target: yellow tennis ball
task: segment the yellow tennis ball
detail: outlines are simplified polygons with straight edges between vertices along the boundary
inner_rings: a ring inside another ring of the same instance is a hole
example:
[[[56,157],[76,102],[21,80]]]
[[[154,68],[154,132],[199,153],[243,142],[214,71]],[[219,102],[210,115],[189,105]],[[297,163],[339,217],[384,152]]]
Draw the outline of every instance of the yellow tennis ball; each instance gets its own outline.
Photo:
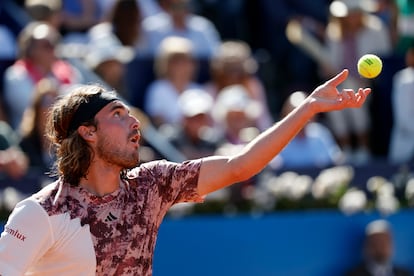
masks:
[[[377,56],[373,54],[366,54],[361,57],[358,61],[357,67],[359,74],[363,77],[370,79],[377,77],[381,72],[382,70],[382,63],[381,59]]]

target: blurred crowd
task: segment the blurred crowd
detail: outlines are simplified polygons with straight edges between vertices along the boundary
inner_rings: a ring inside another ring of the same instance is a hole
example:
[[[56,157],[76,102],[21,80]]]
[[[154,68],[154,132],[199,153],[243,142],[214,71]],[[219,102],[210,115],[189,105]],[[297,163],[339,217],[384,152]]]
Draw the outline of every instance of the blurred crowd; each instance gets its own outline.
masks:
[[[262,131],[282,118],[299,104],[313,88],[344,68],[350,69],[350,77],[343,86],[347,88],[373,87],[370,102],[363,108],[325,114],[312,120],[269,165],[268,171],[275,173],[302,168],[326,168],[345,165],[363,166],[380,159],[397,166],[411,164],[414,156],[414,68],[414,0],[316,0],[312,1],[288,0],[83,0],[2,0],[0,6],[0,171],[12,183],[35,171],[42,175],[52,172],[54,155],[43,130],[47,108],[61,95],[69,92],[72,86],[95,82],[114,90],[129,104],[143,124],[142,162],[162,158],[177,161],[214,154],[227,154],[238,150]],[[368,52],[382,57],[384,69],[377,79],[363,79],[356,70],[357,59]],[[237,201],[245,198],[263,177],[259,176],[231,188],[229,200]]]

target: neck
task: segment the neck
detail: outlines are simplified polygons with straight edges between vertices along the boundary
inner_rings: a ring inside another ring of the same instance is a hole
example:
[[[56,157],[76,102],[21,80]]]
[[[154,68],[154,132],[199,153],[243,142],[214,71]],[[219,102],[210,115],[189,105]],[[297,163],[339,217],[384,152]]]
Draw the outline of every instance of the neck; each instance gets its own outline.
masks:
[[[112,193],[118,189],[120,185],[120,168],[115,167],[101,161],[94,160],[89,169],[88,173],[86,177],[81,179],[80,186],[84,188],[94,195],[100,196],[104,196],[108,194]]]

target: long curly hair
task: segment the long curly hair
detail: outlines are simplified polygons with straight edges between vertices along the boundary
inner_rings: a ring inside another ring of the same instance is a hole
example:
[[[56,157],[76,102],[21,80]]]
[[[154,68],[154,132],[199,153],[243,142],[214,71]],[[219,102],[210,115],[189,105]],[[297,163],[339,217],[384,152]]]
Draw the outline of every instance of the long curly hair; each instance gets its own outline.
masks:
[[[63,177],[63,180],[73,186],[77,186],[81,178],[87,175],[91,162],[94,156],[94,151],[85,140],[81,137],[77,131],[70,131],[70,125],[74,115],[81,104],[89,101],[92,96],[99,93],[115,93],[111,91],[107,91],[102,87],[98,85],[84,85],[75,88],[69,93],[58,99],[49,111],[46,126],[46,134],[55,147],[56,155],[56,159],[54,171],[55,176]],[[89,121],[81,124],[97,128],[97,122],[94,118]]]

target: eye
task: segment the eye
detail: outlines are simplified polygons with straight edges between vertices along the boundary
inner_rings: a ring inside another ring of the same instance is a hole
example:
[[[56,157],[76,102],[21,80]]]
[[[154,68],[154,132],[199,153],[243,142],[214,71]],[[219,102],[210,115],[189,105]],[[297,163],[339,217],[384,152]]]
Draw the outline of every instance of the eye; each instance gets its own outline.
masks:
[[[115,111],[114,113],[114,117],[120,117],[121,116],[121,112],[119,111]]]

